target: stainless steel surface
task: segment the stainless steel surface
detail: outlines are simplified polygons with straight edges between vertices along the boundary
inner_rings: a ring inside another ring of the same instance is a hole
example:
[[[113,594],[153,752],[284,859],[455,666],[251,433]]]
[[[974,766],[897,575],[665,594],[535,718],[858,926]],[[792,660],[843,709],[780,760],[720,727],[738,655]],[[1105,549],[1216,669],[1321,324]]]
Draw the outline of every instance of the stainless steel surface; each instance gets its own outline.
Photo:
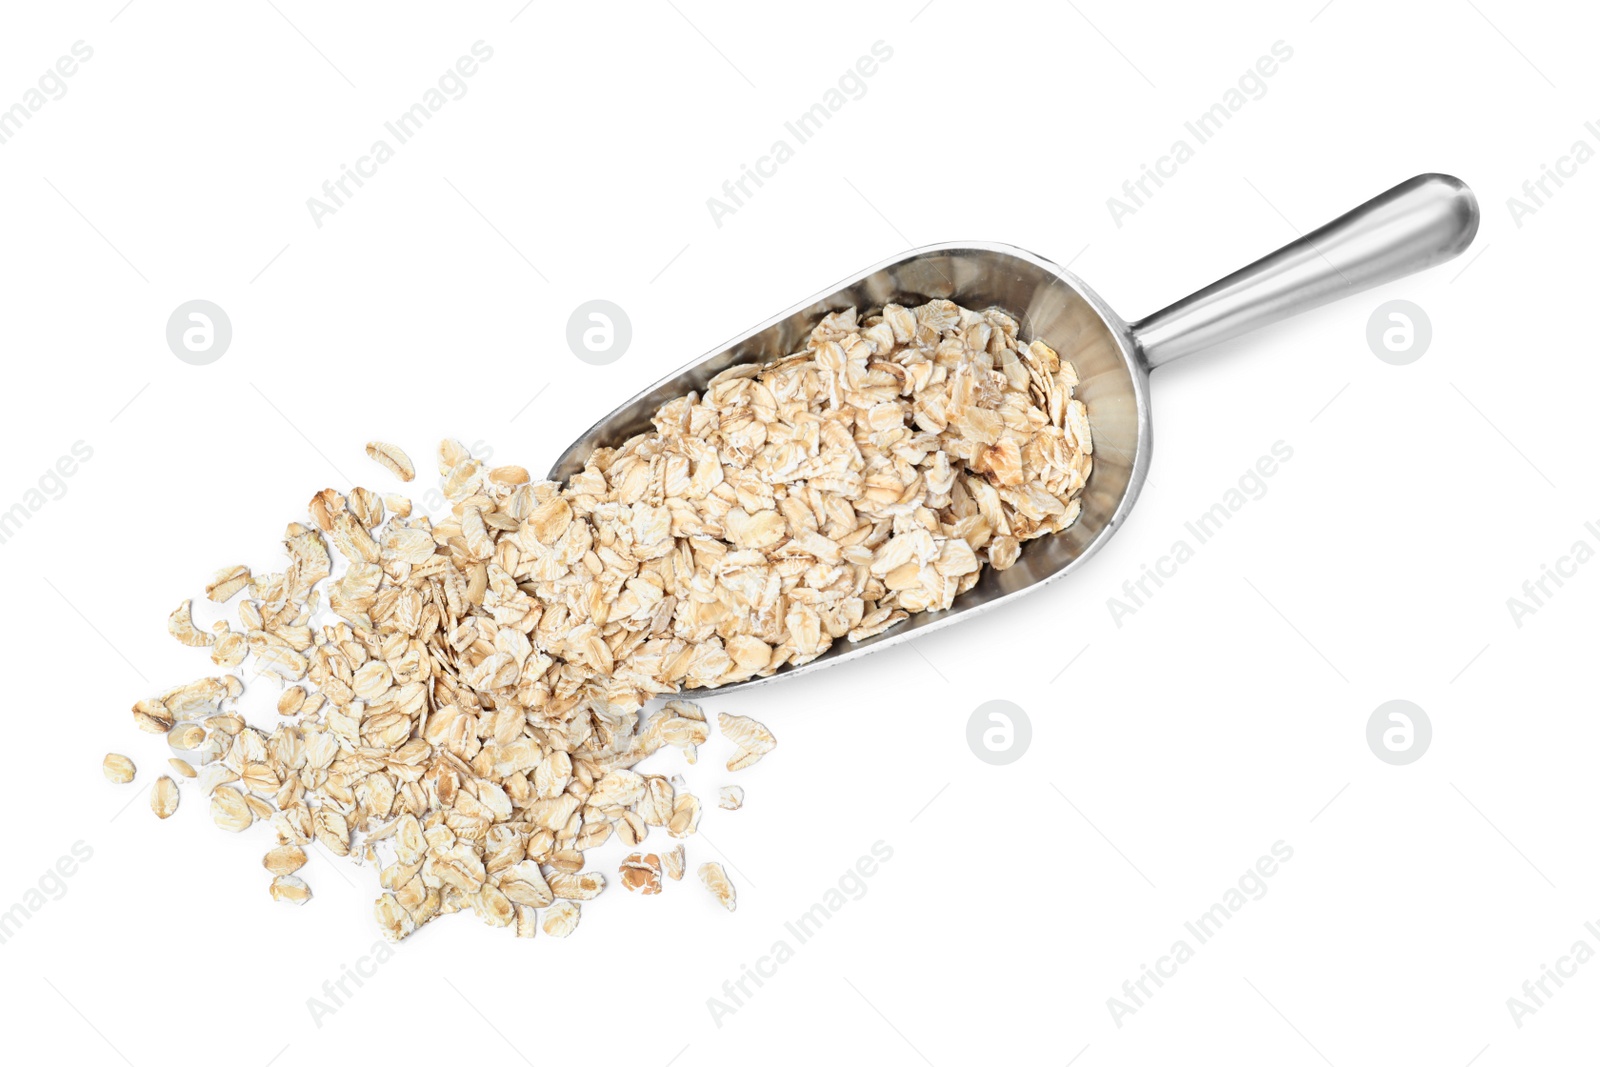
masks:
[[[1471,243],[1479,224],[1475,194],[1463,183],[1447,175],[1430,174],[1413,177],[1298,240],[1138,322],[1132,327],[1148,365],[1153,368],[1198,350],[1328,302],[1397,279],[1455,257]]]
[[[1075,364],[1081,378],[1077,394],[1087,405],[1095,435],[1095,466],[1084,492],[1080,520],[1066,531],[1028,542],[1015,566],[1003,572],[990,570],[946,612],[916,614],[896,628],[858,643],[839,641],[819,659],[760,678],[719,687],[718,694],[810,671],[880,649],[984,612],[1067,574],[1094,553],[1125,519],[1140,490],[1149,464],[1152,437],[1148,385],[1148,369],[1266,323],[1450,259],[1466,248],[1477,229],[1477,204],[1469,188],[1444,174],[1415,177],[1298,241],[1130,327],[1076,276],[1029,252],[1004,244],[962,242],[924,247],[885,261],[772,318],[630,399],[585,432],[556,462],[548,477],[561,481],[580,470],[589,453],[650,429],[650,417],[663,402],[702,389],[719,371],[738,363],[769,360],[795,352],[821,315],[848,307],[874,309],[890,302],[910,304],[942,297],[976,310],[996,306],[1019,318],[1023,337],[1042,339]]]

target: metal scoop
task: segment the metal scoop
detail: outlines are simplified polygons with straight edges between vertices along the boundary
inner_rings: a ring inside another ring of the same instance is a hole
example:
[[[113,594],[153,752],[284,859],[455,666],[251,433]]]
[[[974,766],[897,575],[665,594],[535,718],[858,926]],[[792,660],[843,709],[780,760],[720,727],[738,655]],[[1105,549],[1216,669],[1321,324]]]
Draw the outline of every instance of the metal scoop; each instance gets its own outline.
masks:
[[[986,569],[976,587],[959,596],[948,611],[918,613],[885,633],[855,643],[839,639],[825,654],[801,666],[785,666],[772,675],[716,687],[719,693],[820,669],[983,613],[1068,574],[1090,557],[1122,524],[1139,494],[1150,462],[1152,439],[1148,377],[1151,370],[1269,323],[1447,261],[1468,248],[1479,226],[1477,198],[1464,183],[1445,174],[1424,174],[1407,180],[1328,224],[1168,307],[1130,325],[1076,276],[1029,252],[1004,244],[961,242],[923,247],[869,269],[765,322],[637,395],[597,422],[563,453],[548,475],[561,482],[581,470],[591,452],[649,430],[653,413],[668,400],[704,389],[711,378],[733,364],[772,360],[801,350],[812,327],[828,312],[854,307],[865,315],[891,302],[909,306],[940,297],[975,310],[997,307],[1018,319],[1024,340],[1042,339],[1074,365],[1081,379],[1076,395],[1087,405],[1095,446],[1093,471],[1082,494],[1081,516],[1070,528],[1026,543],[1016,564],[1005,571]]]

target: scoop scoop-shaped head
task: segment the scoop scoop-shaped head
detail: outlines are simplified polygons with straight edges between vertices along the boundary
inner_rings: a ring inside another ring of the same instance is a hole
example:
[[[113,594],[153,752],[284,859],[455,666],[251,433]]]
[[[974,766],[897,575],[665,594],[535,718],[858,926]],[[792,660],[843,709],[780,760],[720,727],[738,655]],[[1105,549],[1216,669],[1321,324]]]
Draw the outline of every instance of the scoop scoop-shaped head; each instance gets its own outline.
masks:
[[[1081,382],[1075,394],[1087,405],[1094,441],[1093,470],[1082,493],[1080,519],[1063,531],[1029,541],[1013,568],[990,570],[947,611],[919,613],[885,633],[859,642],[838,641],[822,656],[802,666],[786,666],[770,677],[718,687],[718,692],[802,673],[864,654],[985,611],[1062,576],[1089,557],[1125,519],[1145,478],[1151,447],[1148,370],[1190,353],[1321,304],[1400,278],[1457,256],[1470,245],[1478,229],[1479,209],[1471,189],[1454,176],[1429,172],[1406,180],[1318,229],[1131,326],[1118,317],[1081,280],[1043,259],[1006,244],[960,243],[924,247],[868,270],[768,321],[635,397],[592,427],[559,458],[550,476],[560,481],[579,471],[594,448],[615,445],[650,428],[652,415],[662,404],[690,392],[701,392],[712,377],[734,364],[772,360],[801,350],[812,327],[827,313],[852,308],[868,315],[890,302],[911,306],[941,297],[973,310],[1001,309],[1019,320],[1022,340],[1042,340],[1075,365]]]
[[[973,310],[997,308],[1018,319],[1022,340],[1042,340],[1075,366],[1081,382],[1074,394],[1086,404],[1093,432],[1094,468],[1082,494],[1080,519],[1063,531],[1026,542],[1015,565],[1003,572],[987,568],[976,586],[957,597],[950,610],[919,613],[879,635],[856,642],[840,639],[822,656],[799,666],[787,665],[770,676],[716,687],[717,694],[811,671],[877,650],[989,609],[1064,575],[1098,548],[1125,518],[1143,480],[1151,452],[1147,372],[1125,324],[1076,277],[1041,258],[1009,245],[967,242],[924,247],[873,267],[771,319],[638,394],[592,426],[558,458],[548,477],[562,482],[579,471],[595,448],[614,446],[651,428],[651,417],[665,403],[691,392],[701,393],[712,378],[732,365],[773,360],[802,350],[812,328],[828,313],[855,307],[864,317],[891,302],[910,306],[941,298]]]

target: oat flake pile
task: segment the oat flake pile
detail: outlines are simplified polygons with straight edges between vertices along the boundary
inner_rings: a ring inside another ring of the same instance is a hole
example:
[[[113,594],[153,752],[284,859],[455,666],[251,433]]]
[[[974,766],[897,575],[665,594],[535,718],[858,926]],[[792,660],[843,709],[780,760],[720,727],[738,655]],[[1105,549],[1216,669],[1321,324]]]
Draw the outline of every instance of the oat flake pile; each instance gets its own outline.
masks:
[[[238,598],[237,623],[197,629],[185,600],[167,622],[177,641],[208,650],[216,666],[283,680],[275,727],[252,727],[233,707],[244,686],[237,674],[200,679],[134,705],[134,721],[184,754],[151,788],[151,809],[164,819],[196,793],[222,829],[238,832],[268,820],[279,840],[263,859],[274,899],[303,904],[312,892],[298,873],[313,847],[380,868],[376,920],[393,940],[444,914],[470,909],[489,924],[565,937],[607,878],[585,867],[584,853],[616,835],[632,849],[617,873],[626,890],[650,896],[685,874],[684,840],[696,833],[702,802],[670,777],[631,769],[667,745],[692,764],[711,727],[696,704],[673,698],[646,714],[650,698],[764,675],[890,628],[915,612],[945,609],[989,567],[1011,567],[1024,541],[1071,525],[1091,467],[1092,439],[1073,368],[1042,342],[1020,343],[1014,319],[936,300],[911,310],[893,305],[862,321],[853,309],[824,317],[799,353],[765,364],[737,366],[657,411],[653,431],[594,454],[568,485],[532,481],[523,467],[484,469],[455,441],[441,445],[438,465],[451,512],[435,523],[398,495],[323,489],[284,534],[290,565],[280,574],[225,567],[205,589],[215,603]],[[748,768],[777,744],[771,732],[750,717],[719,714],[717,728],[738,746],[727,770]],[[399,447],[374,441],[367,453],[404,482],[416,473]],[[700,864],[698,879],[731,911],[736,891],[719,864]],[[111,753],[103,771],[117,783],[134,779],[133,761]],[[722,787],[719,806],[739,808],[743,789]],[[671,844],[640,847],[658,830]]]

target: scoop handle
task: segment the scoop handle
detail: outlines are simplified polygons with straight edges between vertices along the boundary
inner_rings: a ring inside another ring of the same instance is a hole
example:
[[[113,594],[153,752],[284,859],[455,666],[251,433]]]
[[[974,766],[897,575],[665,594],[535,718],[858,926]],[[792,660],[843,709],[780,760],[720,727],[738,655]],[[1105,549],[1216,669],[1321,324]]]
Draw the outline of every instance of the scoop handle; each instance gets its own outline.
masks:
[[[1469,246],[1478,229],[1479,211],[1473,191],[1457,178],[1442,174],[1422,174],[1407,180],[1318,229],[1214,283],[1131,325],[1131,330],[1148,366],[1152,368],[1295,314],[1402,277],[1454,258]]]

